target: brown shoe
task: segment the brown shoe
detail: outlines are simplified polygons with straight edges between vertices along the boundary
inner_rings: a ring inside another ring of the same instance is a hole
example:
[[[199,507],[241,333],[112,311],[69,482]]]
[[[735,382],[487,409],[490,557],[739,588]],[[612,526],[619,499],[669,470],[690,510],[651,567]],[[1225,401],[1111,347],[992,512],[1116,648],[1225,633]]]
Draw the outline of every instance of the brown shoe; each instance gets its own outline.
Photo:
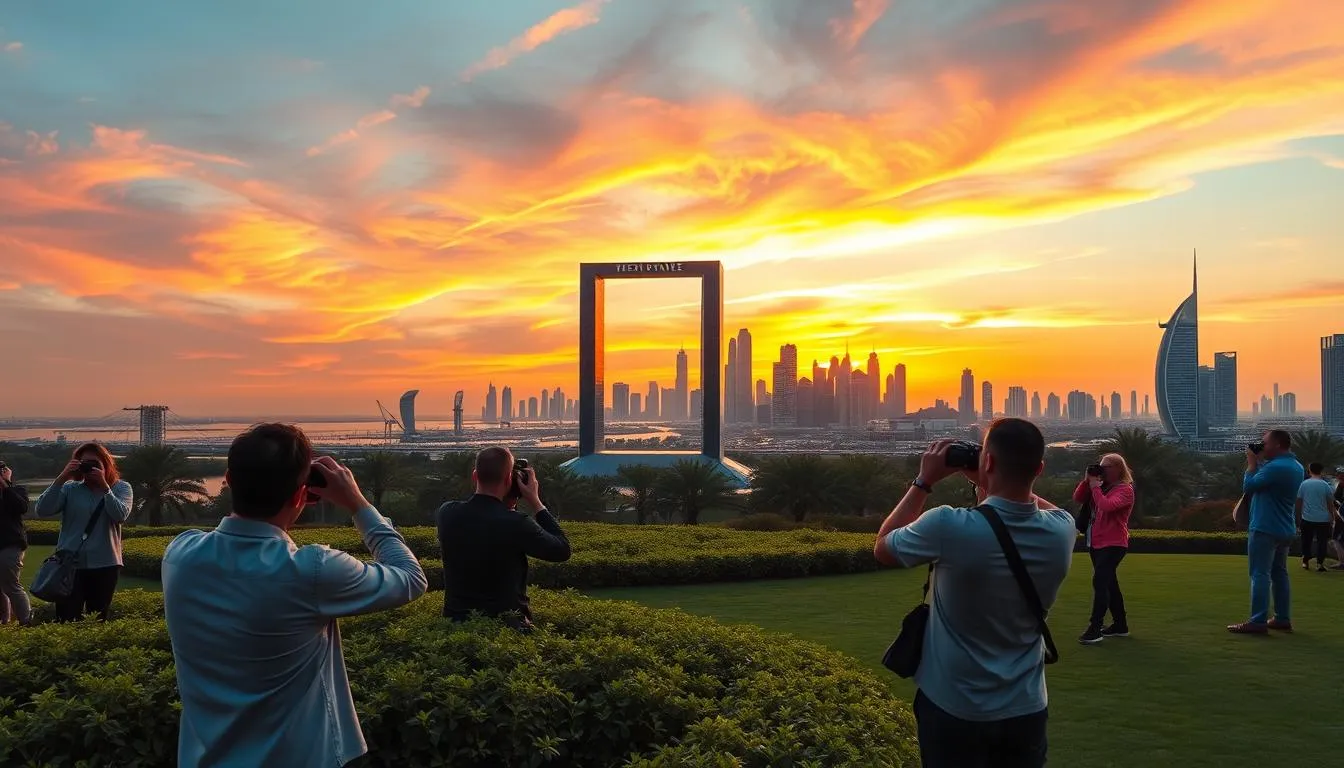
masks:
[[[1271,619],[1266,625],[1268,629],[1289,632],[1293,632],[1293,626],[1291,621],[1285,621],[1277,619]]]
[[[1269,625],[1265,623],[1247,622],[1227,626],[1228,631],[1235,634],[1245,634],[1264,635],[1268,634],[1269,629]]]

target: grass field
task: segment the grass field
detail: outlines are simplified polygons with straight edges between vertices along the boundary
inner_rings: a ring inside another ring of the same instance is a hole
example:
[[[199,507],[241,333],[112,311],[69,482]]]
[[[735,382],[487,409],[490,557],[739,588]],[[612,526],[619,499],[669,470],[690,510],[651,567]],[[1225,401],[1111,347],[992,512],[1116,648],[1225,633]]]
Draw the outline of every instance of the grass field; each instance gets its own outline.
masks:
[[[42,562],[54,552],[55,547],[48,545],[34,545],[29,547],[25,554],[22,575],[22,582],[25,586],[30,585]],[[157,592],[161,590],[161,584],[155,580],[122,576],[118,582],[118,590],[133,589],[139,588]]]
[[[1119,569],[1134,635],[1087,648],[1076,644],[1090,609],[1090,562],[1079,555],[1049,620],[1063,658],[1049,669],[1051,764],[1076,768],[1155,766],[1205,767],[1334,764],[1344,733],[1339,711],[1344,702],[1344,680],[1339,675],[1344,643],[1344,573],[1304,572],[1290,559],[1296,634],[1266,637],[1231,636],[1224,626],[1247,618],[1249,597],[1245,558],[1223,556],[1132,555]],[[592,590],[593,596],[632,600],[655,607],[676,607],[731,623],[748,623],[825,644],[871,665],[906,700],[913,698],[913,687],[880,667],[879,660],[907,610],[918,602],[923,570],[748,583]]]

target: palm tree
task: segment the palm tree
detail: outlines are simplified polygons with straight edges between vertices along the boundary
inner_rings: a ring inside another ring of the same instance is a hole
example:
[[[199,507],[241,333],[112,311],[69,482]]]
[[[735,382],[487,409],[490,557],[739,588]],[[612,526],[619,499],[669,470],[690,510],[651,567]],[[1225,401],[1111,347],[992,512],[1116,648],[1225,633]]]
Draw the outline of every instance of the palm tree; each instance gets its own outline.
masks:
[[[401,489],[407,484],[408,478],[401,455],[388,451],[365,452],[355,467],[355,473],[361,488],[368,490],[373,496],[372,500],[375,507],[382,509],[384,496],[388,491]]]
[[[467,499],[474,489],[471,477],[474,467],[475,455],[470,452],[444,453],[437,461],[431,464],[424,485],[420,491],[417,505],[422,513],[431,513],[447,501]]]
[[[579,476],[571,469],[549,462],[543,462],[536,469],[538,475],[537,479],[545,505],[557,515],[568,519],[583,520],[599,519],[607,512],[608,502],[614,495],[612,488],[605,478]]]
[[[656,485],[656,496],[671,509],[678,511],[687,525],[698,525],[700,515],[706,510],[716,508],[735,508],[741,506],[741,499],[728,479],[708,463],[694,460],[680,460],[662,474]]]
[[[829,462],[814,454],[794,454],[765,460],[758,465],[751,480],[751,505],[764,511],[786,511],[797,522],[804,521],[809,513],[831,511],[847,506],[850,502],[835,463]]]
[[[1146,516],[1153,516],[1173,501],[1177,509],[1188,500],[1190,488],[1188,479],[1192,470],[1190,459],[1171,444],[1141,428],[1117,428],[1114,433],[1102,446],[1102,452],[1117,453],[1124,457],[1134,476],[1135,505],[1133,514],[1136,521]]]
[[[898,463],[886,457],[860,454],[844,456],[840,460],[837,479],[848,502],[849,509],[856,514],[861,515],[874,511],[887,512],[894,506],[905,491],[905,487],[915,475],[902,472]]]
[[[650,515],[657,515],[655,504],[655,488],[661,472],[657,469],[647,465],[634,464],[636,465],[620,465],[614,480],[616,485],[622,492],[622,508],[635,511],[637,524],[644,524]]]
[[[184,518],[184,509],[189,505],[203,501],[208,495],[200,473],[192,464],[186,453],[172,446],[160,445],[139,447],[130,451],[120,464],[122,477],[133,486],[136,513],[146,515],[150,525],[164,525],[166,511],[173,511],[180,518]]]
[[[1328,472],[1344,465],[1344,442],[1320,430],[1308,430],[1292,433],[1292,450],[1305,467],[1313,463],[1321,463]]]

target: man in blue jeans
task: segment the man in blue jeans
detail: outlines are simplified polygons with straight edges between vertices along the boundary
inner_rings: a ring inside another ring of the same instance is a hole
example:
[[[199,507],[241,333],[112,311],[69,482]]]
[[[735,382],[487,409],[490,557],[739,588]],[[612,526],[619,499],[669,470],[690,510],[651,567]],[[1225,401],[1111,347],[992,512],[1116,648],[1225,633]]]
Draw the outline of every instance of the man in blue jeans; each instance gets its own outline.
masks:
[[[1228,626],[1228,631],[1237,634],[1266,634],[1271,630],[1291,631],[1290,590],[1286,563],[1290,546],[1295,536],[1295,507],[1297,490],[1304,477],[1303,466],[1292,453],[1290,436],[1285,430],[1272,430],[1265,433],[1261,444],[1249,447],[1242,491],[1250,498],[1248,557],[1251,582],[1251,615],[1249,621]],[[1274,617],[1269,617],[1271,590],[1273,595]]]

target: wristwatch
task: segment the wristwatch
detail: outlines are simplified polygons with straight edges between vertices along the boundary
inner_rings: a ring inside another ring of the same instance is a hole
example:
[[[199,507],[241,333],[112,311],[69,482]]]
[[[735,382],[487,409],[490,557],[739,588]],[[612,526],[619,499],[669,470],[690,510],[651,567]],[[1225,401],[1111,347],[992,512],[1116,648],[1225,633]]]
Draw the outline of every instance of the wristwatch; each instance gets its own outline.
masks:
[[[911,481],[911,487],[917,488],[927,493],[933,493],[933,487],[930,483],[926,483],[921,477],[917,477]]]

